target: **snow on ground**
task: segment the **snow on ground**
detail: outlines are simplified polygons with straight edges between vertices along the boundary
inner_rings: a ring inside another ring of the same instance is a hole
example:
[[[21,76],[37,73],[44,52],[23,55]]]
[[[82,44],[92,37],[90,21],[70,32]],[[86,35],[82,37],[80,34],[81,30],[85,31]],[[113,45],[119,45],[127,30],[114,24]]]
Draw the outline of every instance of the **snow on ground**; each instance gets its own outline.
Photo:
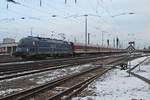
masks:
[[[37,84],[43,84],[47,82],[55,79],[61,77],[71,74],[75,73],[79,73],[80,71],[86,69],[84,68],[89,68],[93,66],[90,64],[84,64],[86,65],[82,65],[71,67],[60,69],[59,69],[52,71],[48,74],[35,78],[31,78],[30,80],[32,81],[36,81]]]
[[[141,100],[139,99],[146,100],[150,100],[150,86],[142,81],[134,77],[128,77],[128,73],[127,75],[126,71],[121,71],[118,69],[116,69],[108,74],[106,78],[106,75],[105,78],[102,80],[101,78],[97,80],[92,84],[88,87],[88,90],[92,90],[95,91],[96,95],[97,96],[76,97],[71,100],[130,100],[134,99]]]
[[[131,66],[134,66],[142,61],[148,57],[142,57],[131,61]]]
[[[4,91],[0,91],[0,95],[3,95],[4,96],[11,93],[23,90],[24,89],[18,88],[16,89],[8,89]]]
[[[133,77],[127,77],[128,75],[125,71],[121,71],[118,69],[117,69],[105,75],[106,77],[102,80],[101,78],[96,81],[91,85],[90,85],[88,89],[91,90],[93,90],[96,94],[96,96],[88,96],[80,99],[87,100],[124,100],[128,100],[132,98],[140,99],[141,98],[145,100],[150,100],[150,86],[149,86],[142,81],[132,76]],[[77,72],[81,72],[79,71],[86,69],[84,68],[89,68],[93,66],[90,64],[85,64],[87,65],[82,65],[74,67],[74,66],[66,68],[59,69],[45,72],[40,75],[40,73],[34,76],[35,75],[30,75],[32,76],[27,83],[37,82],[35,83],[37,84],[42,84],[62,76],[71,74]],[[0,95],[4,95],[8,94],[22,90],[24,90],[25,87],[14,88],[17,86],[15,86],[16,80],[15,83],[12,84],[11,83],[11,88],[6,88],[5,90],[1,90],[0,88]],[[131,65],[135,65],[137,64],[146,58],[147,57],[142,57],[131,62]],[[78,98],[74,98],[73,100],[79,100],[79,96]],[[24,86],[23,84],[27,84],[22,82],[22,86]],[[29,88],[33,85],[28,85]],[[10,82],[11,80],[7,81],[4,82]],[[149,67],[145,67],[143,68],[147,68]],[[144,69],[142,70],[146,70],[148,69]],[[23,77],[21,78],[25,78],[27,77]],[[12,85],[14,84],[14,87]],[[19,79],[18,82],[19,84]],[[0,85],[3,86],[5,85]]]
[[[135,73],[144,77],[148,79],[150,79],[150,58],[147,60],[142,64],[134,70],[132,71]]]
[[[116,69],[112,71],[111,71],[88,86],[88,88],[83,91],[92,91],[92,92],[94,95],[83,96],[82,98],[82,94],[80,97],[75,97],[71,99],[74,100],[150,100],[150,85],[149,85],[141,80],[133,76],[129,77],[128,73],[124,70]],[[147,57],[143,57],[132,61],[132,65],[136,65],[137,64],[146,58]],[[150,74],[150,70],[146,72]],[[83,94],[85,93],[80,93]]]

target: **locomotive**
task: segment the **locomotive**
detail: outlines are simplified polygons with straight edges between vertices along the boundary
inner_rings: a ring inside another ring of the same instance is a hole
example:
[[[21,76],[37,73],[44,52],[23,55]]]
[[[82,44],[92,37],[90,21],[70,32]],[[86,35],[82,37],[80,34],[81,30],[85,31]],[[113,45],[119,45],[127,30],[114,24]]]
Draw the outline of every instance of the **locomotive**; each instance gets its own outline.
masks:
[[[97,53],[105,54],[118,53],[122,53],[125,51],[122,49],[110,48],[106,47],[102,47],[90,45],[85,46],[84,44],[79,44],[65,41],[61,40],[47,38],[43,38],[39,37],[28,36],[28,37],[23,38],[20,40],[15,53],[13,54],[16,56],[18,56],[24,58],[30,58],[37,57],[41,58],[42,57],[46,57],[51,56],[49,57],[68,56],[72,56],[84,54],[99,54]]]
[[[14,55],[17,56],[24,58],[33,57],[40,57],[55,56],[68,56],[73,55],[73,50],[72,46],[73,47],[71,42],[68,42],[60,40],[53,39],[47,38],[35,37],[29,36],[24,38],[23,38],[20,40],[15,52]]]

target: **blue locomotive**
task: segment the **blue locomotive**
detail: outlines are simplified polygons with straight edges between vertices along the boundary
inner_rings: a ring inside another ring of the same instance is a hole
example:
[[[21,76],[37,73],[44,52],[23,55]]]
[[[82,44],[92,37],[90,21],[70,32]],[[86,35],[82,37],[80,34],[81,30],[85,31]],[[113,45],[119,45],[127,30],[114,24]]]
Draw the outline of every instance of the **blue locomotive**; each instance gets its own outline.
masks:
[[[74,52],[73,47],[73,43],[60,40],[53,39],[47,38],[36,37],[28,36],[29,37],[22,38],[19,42],[18,46],[15,53],[13,54],[16,56],[23,57],[21,58],[36,57],[40,57],[55,56],[53,57],[60,56],[68,56],[73,55]]]

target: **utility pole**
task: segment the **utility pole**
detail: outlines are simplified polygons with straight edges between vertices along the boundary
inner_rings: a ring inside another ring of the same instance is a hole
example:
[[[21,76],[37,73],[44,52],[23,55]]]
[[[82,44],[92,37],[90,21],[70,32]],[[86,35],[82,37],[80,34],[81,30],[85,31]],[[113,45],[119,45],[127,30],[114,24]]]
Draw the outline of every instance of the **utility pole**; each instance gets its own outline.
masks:
[[[113,39],[113,46],[115,49],[115,39]]]
[[[42,0],[40,0],[40,6],[42,6]]]
[[[109,39],[107,39],[107,47],[109,47]]]
[[[88,46],[90,43],[90,33],[88,33]]]
[[[117,36],[116,40],[116,44],[118,50],[119,44],[119,38]]]
[[[74,43],[78,42],[77,41],[76,37],[74,37]]]
[[[88,35],[87,30],[87,19],[88,15],[85,14],[84,17],[85,15],[85,54],[87,51],[87,33]]]

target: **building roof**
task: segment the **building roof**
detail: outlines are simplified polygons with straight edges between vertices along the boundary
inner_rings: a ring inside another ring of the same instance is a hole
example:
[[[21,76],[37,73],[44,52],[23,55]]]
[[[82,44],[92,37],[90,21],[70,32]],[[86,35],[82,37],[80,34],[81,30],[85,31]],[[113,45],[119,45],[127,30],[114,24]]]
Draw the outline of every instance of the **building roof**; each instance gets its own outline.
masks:
[[[16,43],[0,43],[0,47],[10,47],[17,46],[19,44],[15,42]]]

